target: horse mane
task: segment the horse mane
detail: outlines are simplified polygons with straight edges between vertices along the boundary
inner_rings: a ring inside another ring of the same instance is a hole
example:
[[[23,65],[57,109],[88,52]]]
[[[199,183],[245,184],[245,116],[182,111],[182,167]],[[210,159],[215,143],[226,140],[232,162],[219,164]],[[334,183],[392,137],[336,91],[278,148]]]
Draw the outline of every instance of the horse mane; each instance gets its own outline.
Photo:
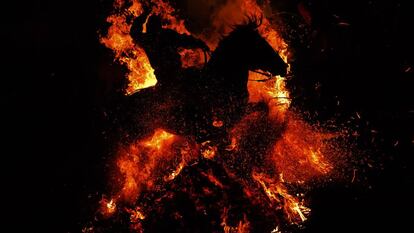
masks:
[[[257,28],[261,26],[263,19],[263,15],[259,16],[256,16],[246,15],[246,19],[241,23],[233,25],[230,27],[234,30],[231,32],[226,36],[230,36],[232,33],[236,33],[240,31],[253,31],[257,30]]]
[[[261,25],[263,17],[255,17],[246,15],[245,20],[241,23],[230,26],[231,30],[229,33],[220,35],[221,38],[216,48],[211,55],[211,59],[209,63],[210,66],[214,66],[221,63],[223,59],[227,59],[228,53],[226,49],[230,48],[234,48],[235,44],[234,41],[242,41],[248,39],[252,33],[258,33],[258,27]],[[243,53],[240,50],[239,53]]]
[[[221,34],[220,37],[221,38],[217,46],[217,48],[221,48],[235,37],[237,37],[246,33],[250,33],[256,31],[257,31],[258,27],[262,24],[263,16],[258,16],[260,17],[246,15],[246,17],[244,21],[238,24],[231,25],[230,28],[232,29],[229,33],[225,34]]]

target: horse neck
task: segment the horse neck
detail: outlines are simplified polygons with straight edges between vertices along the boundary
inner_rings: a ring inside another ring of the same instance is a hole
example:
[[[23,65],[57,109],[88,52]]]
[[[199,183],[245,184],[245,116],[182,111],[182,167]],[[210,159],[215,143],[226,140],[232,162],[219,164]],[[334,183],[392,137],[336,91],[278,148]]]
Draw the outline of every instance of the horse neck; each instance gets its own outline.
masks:
[[[245,91],[247,85],[248,75],[248,71],[247,58],[245,54],[246,53],[242,53],[235,48],[227,47],[219,48],[213,53],[209,63],[208,62],[207,71],[216,82],[216,83],[220,83],[219,87],[227,89],[229,92],[233,91]]]
[[[222,47],[218,47],[213,53],[209,63],[210,68],[226,73],[232,73],[237,72],[244,73],[248,72],[247,57],[246,59],[245,53],[241,53],[244,56],[240,56],[240,48],[236,48],[232,46],[230,41],[226,45]]]

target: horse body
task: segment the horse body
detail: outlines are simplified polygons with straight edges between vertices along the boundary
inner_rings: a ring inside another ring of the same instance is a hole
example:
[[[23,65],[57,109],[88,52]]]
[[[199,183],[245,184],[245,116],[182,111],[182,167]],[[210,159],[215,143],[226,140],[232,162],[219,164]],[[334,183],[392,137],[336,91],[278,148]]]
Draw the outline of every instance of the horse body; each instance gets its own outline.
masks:
[[[135,125],[140,123],[143,127],[162,128],[175,134],[195,136],[198,141],[211,140],[226,133],[229,128],[243,116],[248,102],[248,93],[247,86],[249,70],[261,69],[276,75],[286,73],[286,65],[280,57],[257,31],[256,26],[251,23],[238,26],[220,42],[216,50],[212,53],[211,58],[204,68],[197,73],[183,78],[183,82],[165,87],[155,87],[138,92],[128,97],[132,108],[136,108],[133,114],[137,114]],[[221,122],[219,126],[212,124],[216,121]]]

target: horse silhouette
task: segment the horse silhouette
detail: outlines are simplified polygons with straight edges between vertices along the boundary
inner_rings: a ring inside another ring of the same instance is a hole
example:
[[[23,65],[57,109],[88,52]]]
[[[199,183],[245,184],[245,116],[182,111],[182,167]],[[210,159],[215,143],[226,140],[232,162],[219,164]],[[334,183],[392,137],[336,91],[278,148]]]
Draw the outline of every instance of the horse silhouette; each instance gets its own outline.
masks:
[[[195,137],[197,141],[214,140],[224,135],[244,114],[248,105],[248,95],[247,84],[249,71],[258,70],[269,72],[273,75],[285,75],[287,66],[278,54],[259,33],[257,29],[260,24],[254,20],[250,20],[246,23],[234,26],[233,31],[223,38],[219,43],[205,67],[189,75],[184,72],[180,79],[172,78],[170,83],[144,89],[127,97],[126,107],[123,111],[127,131],[131,133],[150,134],[154,128],[162,128],[172,133]],[[212,123],[216,121],[220,122],[219,126]],[[167,83],[169,79],[163,79],[163,83]],[[163,64],[164,69],[169,69]]]

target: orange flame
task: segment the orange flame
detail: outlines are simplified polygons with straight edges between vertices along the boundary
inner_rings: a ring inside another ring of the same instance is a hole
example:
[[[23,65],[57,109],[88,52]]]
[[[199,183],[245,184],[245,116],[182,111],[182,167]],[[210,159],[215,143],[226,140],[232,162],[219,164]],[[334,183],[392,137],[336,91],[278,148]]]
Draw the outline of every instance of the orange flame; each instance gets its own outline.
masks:
[[[331,171],[333,167],[331,163],[326,159],[325,154],[332,154],[334,153],[329,146],[329,140],[339,135],[321,132],[313,127],[289,114],[286,128],[281,138],[276,143],[271,154],[272,160],[278,171],[282,173],[285,180],[289,182],[303,182],[320,175],[326,175]]]
[[[253,80],[262,80],[268,78],[261,74],[253,72],[249,72],[249,80],[248,84],[249,96],[249,102],[256,102],[263,101],[269,104],[270,111],[270,115],[275,118],[282,120],[291,103],[289,91],[286,89],[285,78],[277,76],[272,79],[265,82],[258,82]],[[288,45],[278,33],[267,17],[261,17],[265,15],[262,9],[257,4],[256,0],[243,0],[241,8],[245,11],[247,15],[251,15],[257,17],[262,18],[262,23],[258,29],[258,30],[261,35],[271,46],[274,50],[278,52],[281,57],[288,66],[288,74],[290,71],[290,66],[288,60]]]
[[[217,148],[216,146],[212,146],[210,141],[206,141],[206,142],[201,143],[201,153],[203,157],[208,159],[212,159],[216,156]]]
[[[306,215],[309,215],[310,209],[305,206],[296,198],[290,194],[282,182],[278,182],[273,179],[269,178],[267,175],[253,172],[252,176],[254,180],[256,180],[262,187],[264,191],[268,197],[273,203],[280,208],[283,208],[283,210],[290,221],[298,224],[307,220]]]
[[[134,203],[143,189],[151,190],[155,188],[157,184],[173,180],[190,161],[198,157],[198,149],[195,144],[182,137],[169,133],[162,129],[157,129],[152,136],[139,140],[128,147],[121,149],[117,162],[118,168],[123,178],[122,186],[116,198],[118,198],[129,203]],[[180,159],[178,164],[175,162]]]
[[[132,23],[132,21],[127,18],[135,18],[142,14],[143,12],[142,4],[140,0],[131,0],[127,1],[123,0],[115,0],[114,7],[116,9],[115,13],[107,18],[107,22],[111,24],[106,35],[100,38],[101,43],[112,50],[115,55],[115,59],[128,68],[129,72],[127,76],[129,83],[125,93],[131,94],[142,89],[156,85],[157,81],[152,67],[144,50],[135,44],[130,34]],[[175,17],[175,9],[171,7],[168,3],[161,0],[150,0],[153,6],[152,13],[159,15],[169,23],[162,27],[172,29],[182,34],[190,34],[185,27],[183,20],[180,20]],[[127,2],[131,4],[127,8]]]
[[[175,170],[167,177],[166,176],[165,181],[171,181],[175,179],[180,173],[185,166],[186,164],[185,160],[183,159],[179,164]]]
[[[129,81],[128,87],[126,91],[128,95],[140,89],[141,89],[153,86],[157,83],[153,68],[151,66],[145,52],[134,43],[132,38],[130,35],[130,31],[132,24],[126,19],[129,17],[138,17],[142,12],[142,7],[140,2],[136,0],[132,1],[132,5],[124,10],[126,3],[122,0],[116,0],[114,3],[115,9],[120,12],[112,15],[107,18],[107,22],[111,24],[108,30],[108,34],[100,38],[101,43],[113,50],[116,59],[122,64],[126,65],[129,71],[127,77]]]
[[[103,197],[100,202],[101,206],[101,213],[104,217],[108,217],[115,213],[117,206],[113,198],[109,200],[104,197]]]
[[[240,220],[238,225],[236,226],[232,226],[228,225],[228,208],[224,208],[222,215],[222,219],[221,226],[222,226],[225,233],[248,233],[250,229],[250,224],[245,214],[243,214],[243,220]]]
[[[225,187],[213,174],[211,171],[206,172],[208,173],[204,172],[199,173],[208,179],[209,181],[216,186],[222,189],[226,188]]]

